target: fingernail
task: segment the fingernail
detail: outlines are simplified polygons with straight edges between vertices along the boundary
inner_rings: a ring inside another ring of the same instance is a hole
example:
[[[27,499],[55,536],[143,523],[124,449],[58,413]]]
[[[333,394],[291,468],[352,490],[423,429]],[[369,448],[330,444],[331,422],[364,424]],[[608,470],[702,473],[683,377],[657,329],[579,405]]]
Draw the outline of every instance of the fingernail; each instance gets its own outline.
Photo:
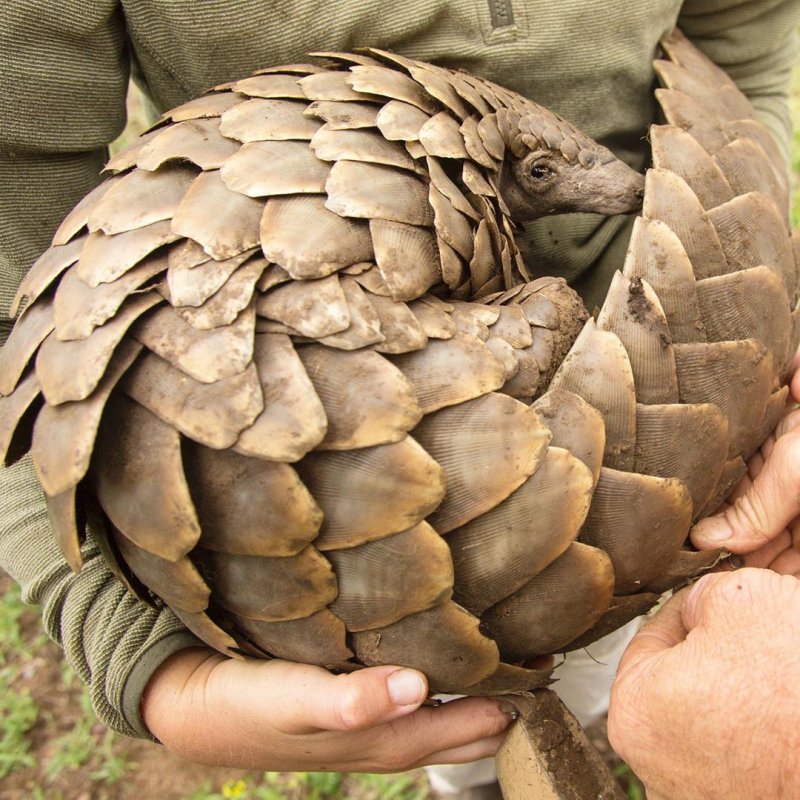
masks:
[[[711,519],[707,519],[698,523],[695,527],[693,533],[693,538],[697,539],[701,539],[706,542],[714,544],[720,544],[730,539],[730,531],[728,526],[725,522]]]
[[[400,706],[405,706],[420,703],[426,695],[426,687],[424,682],[417,673],[409,670],[399,670],[387,676],[387,688],[391,699],[394,704]]]

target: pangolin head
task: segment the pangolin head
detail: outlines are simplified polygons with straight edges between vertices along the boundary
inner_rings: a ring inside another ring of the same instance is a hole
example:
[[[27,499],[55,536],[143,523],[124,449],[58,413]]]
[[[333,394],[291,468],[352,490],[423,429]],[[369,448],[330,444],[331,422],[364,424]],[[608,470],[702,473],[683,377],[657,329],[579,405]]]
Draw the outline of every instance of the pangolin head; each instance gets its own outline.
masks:
[[[497,124],[506,147],[506,157],[501,167],[500,189],[514,219],[523,221],[553,214],[572,212],[592,212],[610,215],[636,212],[641,208],[644,189],[644,177],[620,160],[609,150],[596,142],[554,113],[531,102],[513,109],[506,108],[497,110]]]

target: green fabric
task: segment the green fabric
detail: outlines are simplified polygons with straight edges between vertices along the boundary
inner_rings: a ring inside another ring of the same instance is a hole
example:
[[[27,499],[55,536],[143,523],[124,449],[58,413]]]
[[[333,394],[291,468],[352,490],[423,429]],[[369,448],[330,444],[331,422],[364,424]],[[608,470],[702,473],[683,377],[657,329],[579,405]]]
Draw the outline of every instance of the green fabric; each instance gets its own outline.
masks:
[[[44,0],[2,0],[0,14],[0,342],[10,326],[6,311],[21,276],[46,246],[60,218],[92,186],[107,145],[124,125],[124,95],[129,72],[141,76],[158,108],[172,107],[211,85],[246,75],[260,66],[302,60],[306,51],[378,45],[412,56],[474,71],[549,105],[640,169],[647,162],[646,129],[655,117],[652,63],[660,37],[677,23],[739,82],[787,152],[789,128],[785,91],[796,48],[791,32],[800,20],[800,4],[795,0],[643,0],[623,4],[617,0],[509,0],[513,23],[494,28],[491,0],[409,0],[403,3],[357,0],[323,3],[318,0],[204,0],[62,0],[58,5]],[[156,611],[126,596],[105,568],[91,539],[83,550],[87,564],[79,575],[71,575],[51,540],[41,494],[26,462],[0,473],[0,564],[22,584],[28,601],[42,603],[47,632],[62,643],[71,663],[90,685],[98,715],[113,728],[146,736],[138,711],[139,697],[153,669],[171,653],[196,641],[167,610]],[[601,301],[609,274],[621,264],[630,220],[575,215],[536,222],[526,231],[526,249],[536,273],[566,275],[582,289],[590,308]]]

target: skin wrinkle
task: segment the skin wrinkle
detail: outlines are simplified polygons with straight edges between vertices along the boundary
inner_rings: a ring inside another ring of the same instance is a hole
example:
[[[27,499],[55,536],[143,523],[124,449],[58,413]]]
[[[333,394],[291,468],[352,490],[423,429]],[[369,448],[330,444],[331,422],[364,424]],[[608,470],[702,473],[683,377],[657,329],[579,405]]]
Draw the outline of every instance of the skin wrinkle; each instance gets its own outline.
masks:
[[[734,798],[795,797],[799,772],[795,752],[800,744],[794,716],[799,691],[793,677],[800,666],[800,655],[784,646],[799,634],[800,586],[795,577],[747,568],[738,572],[711,574],[669,601],[664,611],[645,627],[646,638],[636,637],[623,660],[614,692],[608,730],[613,746],[647,784],[657,786],[664,799]],[[748,686],[741,683],[744,674],[771,677]],[[702,757],[693,749],[704,742]],[[682,639],[680,627],[691,629]],[[636,731],[636,742],[631,740],[631,730]]]

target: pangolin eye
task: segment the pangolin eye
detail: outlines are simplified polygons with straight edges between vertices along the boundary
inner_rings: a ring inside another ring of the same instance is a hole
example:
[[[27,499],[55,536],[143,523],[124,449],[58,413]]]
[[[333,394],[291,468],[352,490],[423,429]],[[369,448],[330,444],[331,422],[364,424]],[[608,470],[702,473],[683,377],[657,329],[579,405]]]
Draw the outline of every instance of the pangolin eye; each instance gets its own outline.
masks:
[[[551,170],[549,166],[542,162],[537,162],[532,165],[529,173],[531,178],[535,180],[543,180],[550,176]]]

